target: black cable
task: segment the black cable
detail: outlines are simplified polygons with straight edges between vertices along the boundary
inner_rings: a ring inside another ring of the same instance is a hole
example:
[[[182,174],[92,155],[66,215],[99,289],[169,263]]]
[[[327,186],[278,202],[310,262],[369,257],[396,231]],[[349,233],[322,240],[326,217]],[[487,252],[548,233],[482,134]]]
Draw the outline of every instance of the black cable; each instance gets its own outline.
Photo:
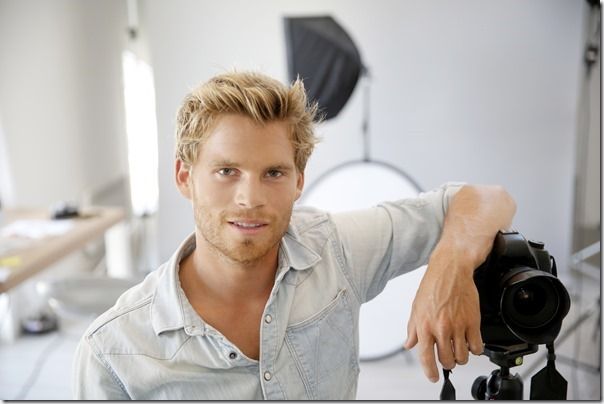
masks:
[[[383,360],[394,356],[400,353],[403,353],[407,351],[403,348],[397,348],[397,349],[391,352],[377,356],[371,357],[367,357],[359,358],[360,363],[361,362],[375,362]]]
[[[40,354],[34,363],[32,371],[18,393],[13,400],[25,400],[27,396],[36,382],[46,362],[52,353],[63,343],[64,339],[62,333],[58,332],[55,336]]]

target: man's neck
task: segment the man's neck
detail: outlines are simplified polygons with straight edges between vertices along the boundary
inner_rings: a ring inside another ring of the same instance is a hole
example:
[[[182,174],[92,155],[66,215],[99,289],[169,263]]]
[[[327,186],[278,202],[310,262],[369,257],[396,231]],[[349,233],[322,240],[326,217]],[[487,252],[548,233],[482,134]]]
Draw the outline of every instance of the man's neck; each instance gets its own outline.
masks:
[[[242,263],[231,260],[221,254],[202,237],[196,233],[196,247],[192,254],[187,257],[181,262],[179,274],[182,289],[194,309],[205,322],[220,332],[249,358],[258,360],[260,349],[260,326],[262,315],[273,286],[277,265],[279,245],[277,245],[261,258],[252,262]]]
[[[224,256],[212,246],[201,236],[196,233],[196,247],[192,254],[181,263],[181,271],[180,276],[182,287],[190,294],[204,293],[204,297],[221,302],[238,305],[247,301],[258,301],[258,299],[267,299],[273,286],[278,262],[278,244],[262,257],[252,262],[238,262]]]

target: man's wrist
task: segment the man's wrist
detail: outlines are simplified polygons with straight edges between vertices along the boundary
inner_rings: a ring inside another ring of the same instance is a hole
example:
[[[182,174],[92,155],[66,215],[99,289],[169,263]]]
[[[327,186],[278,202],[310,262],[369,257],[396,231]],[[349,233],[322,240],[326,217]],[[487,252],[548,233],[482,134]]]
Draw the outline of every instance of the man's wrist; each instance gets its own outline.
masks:
[[[452,269],[471,275],[472,275],[475,269],[483,263],[491,249],[491,244],[486,250],[482,243],[476,245],[470,242],[457,242],[454,240],[442,239],[437,245],[431,256],[430,261],[437,260],[441,262],[447,262],[450,264],[442,267],[448,267],[449,272]]]

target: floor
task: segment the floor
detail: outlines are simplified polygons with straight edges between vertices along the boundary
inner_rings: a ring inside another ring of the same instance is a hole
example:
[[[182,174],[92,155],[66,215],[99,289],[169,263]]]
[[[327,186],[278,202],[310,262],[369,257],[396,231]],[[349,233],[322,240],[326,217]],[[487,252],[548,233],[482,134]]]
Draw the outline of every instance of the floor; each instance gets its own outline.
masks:
[[[71,362],[75,347],[89,320],[63,319],[59,332],[36,336],[22,336],[13,343],[0,345],[0,399],[9,400],[70,400]],[[600,306],[596,299],[600,296],[599,284],[592,282],[585,283],[578,288],[582,300],[575,299],[571,311],[565,321],[556,347],[558,358],[555,366],[568,382],[568,399],[579,400],[601,400],[601,377],[598,368],[601,362],[601,343],[598,334]],[[415,351],[399,354],[377,362],[362,362],[357,398],[363,400],[438,400],[442,383],[431,384],[424,377],[415,355]],[[471,400],[471,385],[478,376],[487,375],[496,368],[485,356],[471,358],[470,363],[454,370],[451,379],[455,387],[457,399]],[[530,377],[545,365],[542,348],[538,353],[527,356],[523,365],[512,369],[512,373],[520,373],[524,380],[524,397],[529,399]],[[589,313],[590,308],[593,312],[577,327],[575,323],[581,314]],[[569,363],[568,358],[574,358],[582,364],[575,367]]]

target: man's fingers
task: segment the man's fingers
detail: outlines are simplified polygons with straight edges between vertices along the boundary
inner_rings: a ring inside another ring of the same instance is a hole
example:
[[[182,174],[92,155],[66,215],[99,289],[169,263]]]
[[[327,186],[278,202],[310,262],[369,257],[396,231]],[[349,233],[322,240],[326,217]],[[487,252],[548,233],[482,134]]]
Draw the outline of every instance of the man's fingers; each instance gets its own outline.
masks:
[[[424,373],[429,380],[434,383],[438,381],[439,377],[438,370],[436,364],[435,354],[434,349],[434,339],[430,336],[426,335],[425,338],[419,337],[418,351],[420,363],[424,371]]]
[[[456,363],[452,345],[450,337],[445,337],[437,339],[437,348],[439,360],[442,365],[444,369],[452,369],[455,367]]]
[[[417,331],[411,319],[408,323],[407,330],[407,339],[405,343],[404,342],[404,347],[407,351],[411,349],[417,344],[418,340]]]
[[[473,327],[468,330],[466,335],[470,350],[474,355],[480,355],[483,351],[483,343],[480,331],[480,326],[476,327]]]
[[[461,333],[462,334],[456,334],[452,343],[454,350],[455,360],[457,363],[462,365],[468,363],[469,353],[465,334]]]
[[[404,347],[406,350],[410,350],[411,349],[417,344],[418,340],[417,334],[414,329],[414,332],[413,330],[412,334],[408,335],[406,342],[404,343]]]

